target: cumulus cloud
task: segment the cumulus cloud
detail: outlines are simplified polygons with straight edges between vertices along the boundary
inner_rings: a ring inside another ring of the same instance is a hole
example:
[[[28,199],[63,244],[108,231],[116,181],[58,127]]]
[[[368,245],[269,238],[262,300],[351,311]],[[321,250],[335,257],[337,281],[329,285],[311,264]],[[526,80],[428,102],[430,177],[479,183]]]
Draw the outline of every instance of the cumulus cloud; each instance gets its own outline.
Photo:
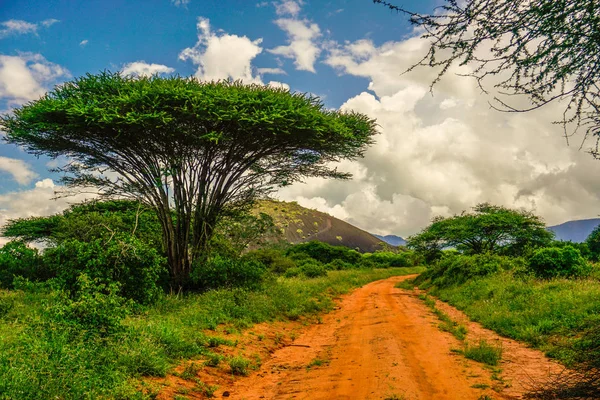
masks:
[[[47,91],[48,85],[53,84],[61,78],[70,77],[69,71],[60,65],[49,62],[41,54],[27,53],[16,56],[0,55],[0,98],[5,99],[10,105],[19,104],[31,100],[37,99]]]
[[[56,19],[48,19],[43,21],[39,23],[31,23],[26,21],[20,20],[16,20],[12,19],[0,23],[1,28],[0,31],[0,39],[10,36],[14,35],[31,34],[37,34],[38,30],[40,26],[44,27],[48,27],[60,21]]]
[[[125,64],[121,71],[124,75],[145,76],[150,76],[156,74],[166,74],[173,73],[175,69],[164,65],[158,64],[149,64],[144,61],[138,61]]]
[[[490,95],[482,94],[474,81],[456,74],[469,71],[465,67],[455,68],[435,87],[433,97],[428,88],[438,72],[427,68],[420,68],[406,74],[400,74],[420,59],[427,49],[427,42],[417,37],[400,42],[389,42],[377,47],[369,39],[335,45],[329,49],[325,62],[340,73],[367,78],[370,82],[365,91],[345,102],[340,109],[358,111],[377,119],[381,133],[364,158],[355,163],[343,163],[340,169],[354,173],[353,181],[341,182],[310,178],[305,185],[295,185],[280,191],[280,198],[323,210],[375,233],[408,235],[418,232],[436,215],[451,215],[472,207],[481,201],[530,210],[544,217],[547,223],[554,224],[573,219],[596,217],[600,199],[600,183],[594,178],[600,169],[600,164],[578,146],[568,147],[559,127],[550,123],[560,114],[560,105],[554,105],[529,113],[500,113],[489,108]]]
[[[299,19],[298,15],[301,9],[301,1],[286,0],[275,4],[277,15],[286,17],[275,20],[275,24],[287,34],[287,40],[288,44],[284,46],[280,46],[267,50],[273,54],[280,55],[286,58],[294,59],[295,69],[315,72],[314,65],[321,51],[320,45],[316,40],[322,35],[318,25],[306,19]]]
[[[300,0],[284,0],[275,4],[276,10],[276,14],[280,16],[288,15],[294,17],[298,15],[301,10],[301,5],[304,3]]]
[[[239,36],[221,32],[217,33],[211,30],[210,22],[208,18],[199,17],[197,22],[198,40],[194,47],[184,49],[179,55],[180,60],[188,60],[199,67],[194,75],[201,79],[209,80],[230,79],[240,79],[247,83],[262,83],[260,77],[255,75],[251,64],[255,57],[262,52],[261,43],[263,39],[252,40],[245,36]]]
[[[21,185],[25,185],[30,183],[37,175],[30,167],[25,161],[6,157],[0,156],[0,171],[10,174],[15,181]]]

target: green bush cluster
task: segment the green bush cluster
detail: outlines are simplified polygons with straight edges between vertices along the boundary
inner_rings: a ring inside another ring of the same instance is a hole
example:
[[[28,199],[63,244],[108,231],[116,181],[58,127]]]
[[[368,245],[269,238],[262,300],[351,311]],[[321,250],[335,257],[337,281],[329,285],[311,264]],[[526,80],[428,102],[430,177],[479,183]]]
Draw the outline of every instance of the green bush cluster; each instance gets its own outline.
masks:
[[[587,276],[591,271],[591,267],[581,255],[578,249],[568,245],[561,247],[553,247],[541,248],[535,251],[529,260],[529,269],[538,277],[543,278],[570,277]]]
[[[198,262],[194,267],[191,276],[192,281],[195,287],[205,290],[211,289],[240,287],[247,288],[258,288],[264,280],[266,272],[266,268],[264,264],[254,259],[240,259],[225,257],[219,255],[215,255],[206,260]]]
[[[522,258],[503,256],[491,253],[478,254],[472,255],[465,255],[455,252],[445,252],[442,258],[436,262],[426,271],[417,278],[416,284],[426,283],[441,288],[462,284],[473,279],[483,277],[497,273],[504,270],[523,270],[525,266],[525,262]]]
[[[13,281],[15,277],[19,276],[32,281],[44,281],[52,277],[53,273],[45,266],[37,249],[31,248],[21,241],[11,241],[0,248],[0,288],[13,288]]]
[[[81,272],[105,284],[118,283],[120,296],[131,299],[142,304],[149,304],[157,300],[162,290],[159,284],[160,278],[166,274],[165,259],[154,249],[135,237],[124,234],[118,234],[108,241],[99,238],[89,242],[82,242],[74,239],[65,241],[55,247],[46,250],[43,257],[44,263],[64,285],[67,290],[77,290],[76,282]]]

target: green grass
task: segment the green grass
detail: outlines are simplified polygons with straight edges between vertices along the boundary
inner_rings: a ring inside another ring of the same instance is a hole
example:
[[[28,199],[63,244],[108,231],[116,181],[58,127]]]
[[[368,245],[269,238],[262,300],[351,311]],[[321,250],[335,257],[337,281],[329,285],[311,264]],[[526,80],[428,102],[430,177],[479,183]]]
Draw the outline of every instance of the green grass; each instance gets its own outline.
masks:
[[[579,338],[584,330],[600,325],[600,282],[596,279],[565,279],[539,280],[526,276],[515,276],[509,271],[482,278],[472,280],[464,284],[440,289],[434,288],[429,292],[466,313],[471,319],[481,323],[485,327],[508,337],[525,342],[544,351],[567,365],[571,364],[578,354],[586,351],[586,344],[581,342]]]
[[[502,348],[499,346],[491,345],[486,341],[482,339],[475,346],[469,343],[465,343],[464,348],[462,352],[465,357],[472,360],[483,363],[490,366],[495,366],[499,364],[502,358]]]
[[[210,361],[214,356],[210,347],[236,345],[213,334],[202,333],[224,325],[234,330],[242,330],[260,322],[307,317],[317,319],[319,314],[332,309],[336,297],[369,282],[388,277],[422,272],[423,268],[402,268],[397,269],[330,271],[328,276],[311,279],[291,278],[279,278],[268,283],[264,288],[253,291],[243,289],[217,290],[202,294],[167,296],[151,308],[139,309],[133,314],[125,318],[120,329],[110,335],[99,335],[66,323],[53,304],[54,300],[47,290],[32,287],[27,291],[0,291],[0,399],[150,399],[155,393],[149,388],[142,390],[141,376],[164,376],[184,360],[199,358]],[[191,369],[186,375],[193,379]]]
[[[436,307],[436,303],[434,299],[426,294],[422,294],[418,297],[424,301],[425,305],[429,307],[432,311],[438,318],[440,320],[440,324],[437,326],[443,331],[448,332],[455,336],[459,340],[464,340],[468,332],[466,326],[462,325],[451,319],[449,315],[444,312]]]

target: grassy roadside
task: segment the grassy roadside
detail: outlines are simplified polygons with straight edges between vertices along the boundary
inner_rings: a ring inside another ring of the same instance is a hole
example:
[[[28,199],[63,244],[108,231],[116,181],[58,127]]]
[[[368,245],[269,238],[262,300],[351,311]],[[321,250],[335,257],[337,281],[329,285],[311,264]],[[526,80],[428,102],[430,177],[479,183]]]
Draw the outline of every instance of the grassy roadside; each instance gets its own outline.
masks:
[[[65,311],[55,293],[49,288],[35,287],[14,291],[0,291],[0,399],[144,399],[152,396],[142,389],[139,377],[163,376],[184,360],[212,354],[211,348],[223,342],[209,332],[224,324],[231,330],[242,330],[260,322],[279,320],[293,320],[317,315],[332,309],[336,297],[369,282],[394,276],[423,272],[423,268],[391,268],[338,271],[330,271],[327,276],[313,279],[279,277],[271,280],[258,290],[234,289],[222,289],[201,294],[181,296],[167,296],[154,306],[129,312],[119,305],[114,305],[114,310],[95,310],[96,314],[108,319],[111,330],[99,332],[82,330],[64,321]],[[109,303],[98,303],[99,308]]]
[[[567,365],[572,365],[587,349],[588,345],[581,340],[582,333],[600,323],[600,281],[594,278],[539,280],[528,275],[516,274],[512,271],[505,271],[500,273],[472,279],[464,283],[442,287],[436,287],[435,282],[427,281],[420,286],[429,287],[429,293],[461,310],[471,319],[500,334],[529,344],[544,351],[550,356]]]

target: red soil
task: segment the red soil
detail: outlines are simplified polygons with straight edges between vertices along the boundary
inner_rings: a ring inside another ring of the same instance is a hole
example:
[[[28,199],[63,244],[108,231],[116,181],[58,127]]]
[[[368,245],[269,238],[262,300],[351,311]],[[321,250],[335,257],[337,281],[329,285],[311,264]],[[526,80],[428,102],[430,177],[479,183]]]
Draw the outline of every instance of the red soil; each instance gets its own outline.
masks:
[[[500,342],[504,350],[503,360],[492,380],[493,370],[466,359],[452,350],[461,348],[462,344],[450,334],[439,330],[437,319],[414,292],[395,288],[393,284],[410,277],[396,277],[369,284],[344,297],[338,309],[324,316],[321,323],[306,328],[297,323],[273,325],[262,324],[251,329],[255,335],[244,335],[240,340],[244,354],[257,354],[264,360],[260,369],[247,377],[234,377],[224,371],[205,368],[198,376],[203,382],[219,384],[216,398],[226,397],[233,399],[357,399],[447,400],[488,398],[495,399],[509,399],[520,398],[527,388],[525,384],[560,370],[559,366],[545,358],[540,352],[530,349],[519,343],[503,338],[469,321],[458,311],[440,302],[438,307],[467,326],[469,331],[468,340],[474,341],[483,338],[491,342]],[[257,348],[256,332],[280,332],[296,338],[285,347],[278,346],[271,339],[261,341],[261,348]],[[170,380],[168,389],[158,398],[173,398],[175,385],[186,386],[183,382]],[[188,392],[186,397],[203,398],[198,393]],[[300,331],[298,335],[289,335],[292,331]]]

